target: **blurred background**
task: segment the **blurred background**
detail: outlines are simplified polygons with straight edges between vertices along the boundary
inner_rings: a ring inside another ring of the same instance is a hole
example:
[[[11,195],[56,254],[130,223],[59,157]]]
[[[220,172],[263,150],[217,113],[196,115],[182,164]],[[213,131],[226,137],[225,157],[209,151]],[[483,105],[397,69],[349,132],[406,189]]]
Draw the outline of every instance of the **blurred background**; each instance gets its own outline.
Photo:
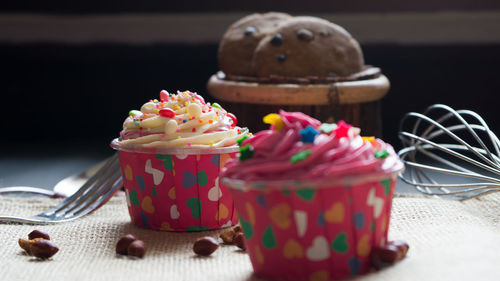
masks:
[[[394,0],[372,1],[365,0],[349,1],[288,0],[285,5],[262,0],[246,1],[191,1],[188,5],[180,1],[89,0],[81,2],[56,0],[48,1],[28,1],[5,1],[0,4],[0,82],[2,127],[0,142],[0,186],[35,183],[51,185],[51,181],[43,181],[46,170],[66,168],[62,174],[78,171],[81,167],[112,153],[108,143],[119,134],[124,119],[130,109],[138,109],[147,100],[157,98],[161,89],[172,91],[189,89],[211,99],[206,92],[206,80],[218,70],[217,61],[218,42],[228,26],[238,19],[253,12],[280,11],[296,15],[309,15],[323,17],[346,28],[361,44],[367,64],[378,66],[391,81],[391,91],[382,101],[383,137],[398,149],[400,145],[397,135],[399,121],[407,111],[421,111],[432,103],[444,103],[456,108],[466,108],[476,111],[483,116],[496,133],[500,132],[498,113],[500,81],[498,67],[500,63],[500,0],[442,0],[400,1]],[[19,181],[17,177],[31,161],[25,159],[37,159],[38,173]]]

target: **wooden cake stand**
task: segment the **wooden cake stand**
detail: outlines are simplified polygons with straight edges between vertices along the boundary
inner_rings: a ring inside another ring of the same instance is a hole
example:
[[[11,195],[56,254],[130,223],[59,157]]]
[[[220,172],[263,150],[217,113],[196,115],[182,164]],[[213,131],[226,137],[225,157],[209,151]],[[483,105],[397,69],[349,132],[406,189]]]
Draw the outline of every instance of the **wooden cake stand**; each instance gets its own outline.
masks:
[[[269,113],[277,113],[281,109],[288,111],[299,111],[314,117],[324,122],[335,122],[342,120],[361,128],[363,136],[381,136],[381,112],[379,100],[386,95],[390,87],[390,81],[376,68],[369,68],[353,78],[348,76],[345,80],[324,84],[301,84],[279,83],[281,84],[232,81],[213,75],[209,79],[207,87],[209,93],[215,98],[223,103],[224,108],[237,116],[239,126],[247,127],[254,132],[268,128],[269,125],[262,123],[262,117]],[[363,73],[372,73],[363,77]]]

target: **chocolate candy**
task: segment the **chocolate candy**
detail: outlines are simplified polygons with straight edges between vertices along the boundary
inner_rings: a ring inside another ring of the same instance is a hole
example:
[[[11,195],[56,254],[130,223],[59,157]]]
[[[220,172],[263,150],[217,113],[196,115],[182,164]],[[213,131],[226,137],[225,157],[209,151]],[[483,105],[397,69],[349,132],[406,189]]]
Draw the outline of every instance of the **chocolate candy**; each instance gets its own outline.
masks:
[[[244,32],[244,35],[247,36],[253,35],[253,34],[257,32],[256,28],[252,26],[250,26],[246,28]]]
[[[271,45],[276,46],[280,46],[282,44],[283,40],[282,35],[279,33],[277,33],[271,40],[271,42],[270,40]]]
[[[302,28],[297,31],[297,37],[299,40],[306,41],[308,42],[313,40],[314,38],[314,33],[307,29]]]

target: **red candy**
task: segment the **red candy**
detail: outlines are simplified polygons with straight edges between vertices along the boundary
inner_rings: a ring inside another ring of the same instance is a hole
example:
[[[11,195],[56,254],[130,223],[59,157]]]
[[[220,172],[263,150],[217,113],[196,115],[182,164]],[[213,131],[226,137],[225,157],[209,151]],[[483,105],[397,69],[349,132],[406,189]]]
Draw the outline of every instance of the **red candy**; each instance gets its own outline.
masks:
[[[175,116],[175,112],[172,110],[168,108],[164,108],[159,110],[159,115],[163,117],[170,118],[174,118]]]
[[[337,127],[338,128],[334,129],[336,138],[348,137],[348,134],[349,130],[352,126],[346,123],[342,120],[341,120],[337,123]]]
[[[169,95],[167,91],[166,90],[162,90],[160,93],[160,99],[163,103],[164,102],[168,101],[169,97]]]
[[[231,127],[234,128],[237,124],[237,118],[233,114],[228,112],[227,115],[229,117],[233,120],[232,121]]]

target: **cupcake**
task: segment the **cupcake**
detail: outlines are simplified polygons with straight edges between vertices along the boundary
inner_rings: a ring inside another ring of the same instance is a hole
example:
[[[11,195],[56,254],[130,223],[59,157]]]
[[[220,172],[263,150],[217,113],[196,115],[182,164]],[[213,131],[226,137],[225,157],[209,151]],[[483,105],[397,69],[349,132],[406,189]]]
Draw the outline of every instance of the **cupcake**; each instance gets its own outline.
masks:
[[[120,152],[120,162],[129,213],[134,224],[148,229],[178,231],[197,231],[214,229],[233,225],[238,222],[232,199],[228,190],[219,180],[219,173],[228,159],[232,158],[238,150],[235,140],[248,135],[248,129],[238,127],[236,117],[226,111],[217,103],[206,103],[200,95],[188,91],[171,94],[164,90],[160,94],[160,100],[155,99],[145,103],[140,110],[131,110],[124,122],[120,137],[112,141],[111,146]]]
[[[397,174],[403,169],[403,165],[390,145],[372,137],[361,137],[359,129],[340,121],[336,124],[323,123],[302,113],[282,111],[278,114],[270,114],[264,117],[264,122],[271,124],[270,129],[259,132],[252,137],[239,139],[240,157],[227,163],[221,175],[223,183],[229,186],[239,215],[239,219],[246,238],[247,247],[256,276],[277,280],[336,280],[364,273],[371,269],[370,256],[372,249],[384,247],[386,243],[393,195]]]

